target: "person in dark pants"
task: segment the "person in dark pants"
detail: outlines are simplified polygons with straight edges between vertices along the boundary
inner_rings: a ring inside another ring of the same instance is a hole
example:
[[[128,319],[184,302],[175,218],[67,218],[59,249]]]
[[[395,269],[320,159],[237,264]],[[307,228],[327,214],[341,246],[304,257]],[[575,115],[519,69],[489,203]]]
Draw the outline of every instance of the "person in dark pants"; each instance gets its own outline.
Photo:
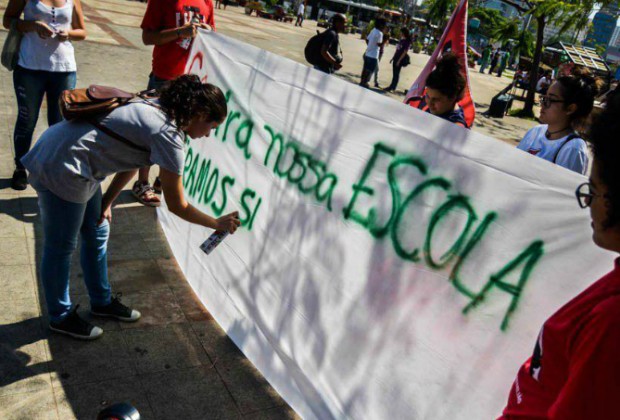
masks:
[[[391,61],[393,69],[393,75],[391,84],[384,90],[388,91],[392,91],[396,89],[399,81],[400,73],[412,43],[412,39],[410,33],[405,26],[401,30],[401,39],[397,45],[395,53]]]
[[[332,17],[332,26],[324,33],[322,37],[321,56],[322,62],[314,66],[315,69],[331,74],[342,67],[342,58],[339,54],[340,49],[339,42],[339,34],[344,32],[346,20],[345,16],[341,14],[337,14]]]
[[[490,65],[488,74],[492,74],[493,70],[494,70],[498,63],[500,54],[499,50],[495,50],[492,54],[491,63]]]
[[[26,171],[20,159],[29,151],[44,95],[47,100],[47,118],[49,127],[63,120],[58,103],[62,91],[74,88],[76,83],[76,72],[77,68],[72,41],[84,40],[86,36],[84,21],[80,0],[43,0],[37,1],[9,0],[3,19],[3,26],[8,29],[14,23],[23,36],[20,46],[18,64],[13,74],[13,78],[18,108],[17,118],[14,131],[15,169],[11,182],[11,187],[16,190],[25,190],[28,184]]]

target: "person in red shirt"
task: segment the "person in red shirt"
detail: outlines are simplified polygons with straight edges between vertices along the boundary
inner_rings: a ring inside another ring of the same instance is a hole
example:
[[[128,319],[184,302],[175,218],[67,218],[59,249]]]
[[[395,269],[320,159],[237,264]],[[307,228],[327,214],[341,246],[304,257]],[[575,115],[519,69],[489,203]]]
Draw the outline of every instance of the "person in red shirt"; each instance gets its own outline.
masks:
[[[212,0],[149,0],[146,12],[141,25],[142,31],[142,40],[145,45],[154,45],[152,67],[147,89],[159,89],[167,82],[183,74],[189,55],[193,38],[197,35],[197,29],[202,28],[215,31],[214,10]],[[160,199],[155,193],[161,193],[161,185],[158,177],[153,187],[149,184],[149,173],[150,167],[140,169],[138,179],[132,189],[132,193],[142,204],[154,207],[160,206]]]
[[[615,261],[615,268],[560,309],[544,323],[537,340],[533,354],[519,370],[509,395],[508,402],[500,419],[504,420],[521,419],[585,419],[590,420],[620,418],[620,258]],[[620,254],[620,149],[617,135],[620,125],[620,95],[615,95],[612,101],[592,127],[591,140],[593,146],[594,160],[590,181],[578,186],[576,193],[581,208],[589,207],[592,221],[593,241],[598,247]]]

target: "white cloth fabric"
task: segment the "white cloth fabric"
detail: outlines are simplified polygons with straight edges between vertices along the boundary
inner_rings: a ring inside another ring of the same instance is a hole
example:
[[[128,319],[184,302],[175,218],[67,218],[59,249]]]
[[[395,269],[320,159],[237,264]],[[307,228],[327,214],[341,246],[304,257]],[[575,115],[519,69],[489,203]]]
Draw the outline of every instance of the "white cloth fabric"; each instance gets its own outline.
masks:
[[[56,72],[72,72],[77,70],[73,46],[70,41],[60,42],[57,37],[45,39],[40,38],[36,31],[24,33],[20,47],[18,65],[26,69]],[[37,0],[28,0],[24,9],[24,19],[43,22],[56,31],[71,29],[73,6],[73,0],[66,0],[65,6],[59,7],[48,6]]]
[[[548,139],[545,134],[548,128],[548,125],[540,125],[529,130],[519,144],[518,148],[538,157],[557,164],[571,170],[585,175],[587,173],[589,157],[585,141],[579,137],[568,140],[568,135],[559,139],[553,140]]]
[[[383,33],[379,30],[377,28],[373,28],[373,29],[367,37],[368,43],[365,55],[369,57],[378,59],[380,54],[380,45],[383,41]]]
[[[303,2],[301,3],[300,4],[298,10],[298,15],[303,15],[305,10],[305,6]]]

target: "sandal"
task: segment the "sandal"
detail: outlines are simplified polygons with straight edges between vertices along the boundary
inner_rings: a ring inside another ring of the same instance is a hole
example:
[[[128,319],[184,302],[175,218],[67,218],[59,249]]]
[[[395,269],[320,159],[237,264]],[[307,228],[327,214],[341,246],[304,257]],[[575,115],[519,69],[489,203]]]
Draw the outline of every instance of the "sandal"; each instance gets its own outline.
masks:
[[[161,194],[162,192],[161,181],[159,177],[156,177],[155,181],[152,186],[155,193],[157,194]]]
[[[135,198],[142,204],[146,206],[155,207],[159,207],[161,203],[159,198],[154,192],[153,187],[147,182],[140,181],[136,181],[132,189],[132,193]]]

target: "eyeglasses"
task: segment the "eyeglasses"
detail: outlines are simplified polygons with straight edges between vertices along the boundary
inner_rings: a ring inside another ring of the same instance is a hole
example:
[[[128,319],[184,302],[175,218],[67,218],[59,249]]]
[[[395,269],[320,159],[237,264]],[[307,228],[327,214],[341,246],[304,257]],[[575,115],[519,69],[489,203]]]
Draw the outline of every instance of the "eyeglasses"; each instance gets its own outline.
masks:
[[[585,182],[577,187],[575,192],[578,203],[581,208],[586,208],[590,206],[594,197],[607,197],[607,195],[597,194],[592,191],[592,187],[589,182]]]
[[[542,96],[540,100],[540,103],[542,107],[546,108],[550,107],[553,103],[563,103],[566,101],[562,100],[558,100],[549,98],[551,97],[546,96]]]

